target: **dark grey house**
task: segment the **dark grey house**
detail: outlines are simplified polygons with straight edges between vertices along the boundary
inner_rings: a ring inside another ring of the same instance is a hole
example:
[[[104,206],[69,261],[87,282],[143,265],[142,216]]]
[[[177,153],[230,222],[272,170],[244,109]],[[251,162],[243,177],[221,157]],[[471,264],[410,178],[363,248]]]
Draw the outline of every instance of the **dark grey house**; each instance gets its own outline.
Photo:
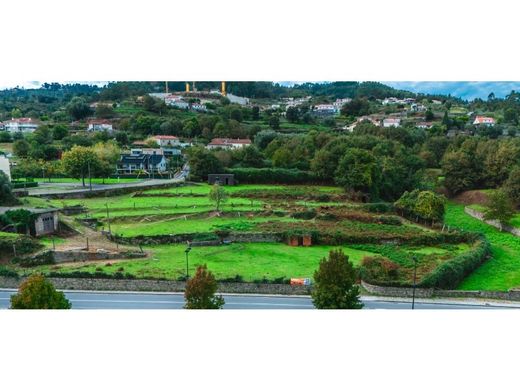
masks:
[[[137,171],[143,171],[149,173],[153,172],[158,173],[166,172],[167,168],[167,161],[160,149],[134,149],[128,154],[121,154],[120,160],[117,165],[117,174],[131,174]]]
[[[225,185],[235,185],[236,183],[235,184],[234,174],[208,174],[208,183],[212,185],[214,184]]]

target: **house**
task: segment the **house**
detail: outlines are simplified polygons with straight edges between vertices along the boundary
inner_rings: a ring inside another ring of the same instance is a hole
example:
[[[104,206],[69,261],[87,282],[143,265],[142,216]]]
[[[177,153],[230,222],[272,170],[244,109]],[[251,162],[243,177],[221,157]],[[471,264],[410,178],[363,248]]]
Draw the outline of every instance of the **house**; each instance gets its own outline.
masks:
[[[234,174],[208,174],[208,184],[213,185],[213,184],[226,185],[235,185],[235,183]]]
[[[32,213],[34,217],[33,221],[29,227],[29,233],[34,236],[41,236],[54,233],[58,231],[59,227],[58,213],[58,209],[52,208],[41,209],[37,208],[29,208],[17,206],[18,207],[0,207],[0,216],[11,210],[15,210],[24,209]]]
[[[175,136],[165,135],[157,135],[152,137],[153,140],[157,142],[157,143],[161,148],[168,147],[178,147],[180,146],[180,142],[179,138]]]
[[[383,127],[387,128],[392,127],[399,127],[401,122],[401,119],[399,118],[386,118],[384,119],[383,120]]]
[[[244,105],[248,105],[249,103],[249,98],[237,96],[229,93],[227,93],[226,96],[229,100],[231,103],[235,104]]]
[[[240,139],[220,138],[215,138],[205,147],[208,149],[216,149],[220,148],[225,149],[238,149],[243,147],[250,146],[252,143],[250,139]]]
[[[204,104],[198,103],[192,103],[190,108],[195,111],[202,112],[206,112],[207,110],[206,106]]]
[[[427,107],[421,104],[413,103],[410,106],[410,111],[413,112],[425,112],[427,109]]]
[[[23,133],[31,133],[35,131],[39,125],[31,118],[12,118],[11,120],[4,122],[4,129],[12,133],[22,132]]]
[[[313,107],[312,114],[316,116],[322,116],[320,117],[329,116],[334,116],[338,114],[340,110],[340,108],[339,108],[333,104],[320,104]]]
[[[11,181],[10,166],[9,159],[4,155],[0,155],[0,171],[4,172]]]
[[[150,148],[146,149],[133,149],[128,153],[121,154],[120,159],[117,165],[117,174],[131,174],[137,171],[143,171],[149,174],[152,173],[164,173],[167,168],[167,162],[164,155],[160,149],[155,149]]]
[[[87,131],[107,131],[111,132],[113,130],[113,126],[110,121],[106,120],[90,120],[87,122],[88,126]]]
[[[433,126],[433,122],[418,122],[416,125],[417,128],[426,129],[431,129]]]
[[[343,106],[344,105],[351,102],[353,100],[350,98],[344,98],[342,99],[337,99],[333,104],[336,108],[339,112]]]
[[[476,116],[474,121],[473,124],[474,125],[479,125],[494,126],[495,124],[496,123],[494,118],[482,116]]]
[[[177,136],[159,135],[151,138],[158,144],[164,155],[168,156],[175,155],[180,155],[181,153],[180,149],[181,145],[180,141]]]

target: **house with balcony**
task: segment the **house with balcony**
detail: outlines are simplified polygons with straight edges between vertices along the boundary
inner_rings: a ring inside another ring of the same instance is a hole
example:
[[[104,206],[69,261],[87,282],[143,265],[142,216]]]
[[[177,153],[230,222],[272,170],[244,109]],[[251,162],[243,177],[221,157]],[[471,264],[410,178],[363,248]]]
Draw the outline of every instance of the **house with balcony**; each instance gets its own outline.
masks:
[[[205,147],[208,149],[229,149],[227,150],[235,149],[244,148],[242,147],[250,146],[252,143],[250,139],[240,139],[220,138],[215,138]]]
[[[4,130],[8,131],[12,133],[32,133],[38,128],[39,124],[31,118],[12,118],[12,119],[4,122]]]
[[[94,120],[90,120],[86,123],[88,124],[87,131],[106,131],[110,132],[113,131],[113,126],[111,122],[107,120],[99,119],[92,119]]]
[[[143,171],[147,174],[152,174],[159,173],[157,174],[165,173],[167,169],[167,161],[161,149],[149,148],[145,148],[141,149],[133,149],[128,153],[121,154],[120,159],[117,165],[117,174],[132,174]]]

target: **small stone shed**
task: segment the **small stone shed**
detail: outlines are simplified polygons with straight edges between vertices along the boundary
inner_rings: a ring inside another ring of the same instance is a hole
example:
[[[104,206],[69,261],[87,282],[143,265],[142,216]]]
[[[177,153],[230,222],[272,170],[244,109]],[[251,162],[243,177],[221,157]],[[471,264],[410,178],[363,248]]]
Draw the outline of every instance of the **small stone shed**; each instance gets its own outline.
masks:
[[[213,184],[226,185],[235,185],[236,183],[235,184],[234,174],[208,174],[208,184],[213,185]]]
[[[54,233],[58,231],[59,222],[58,215],[58,209],[50,208],[41,209],[39,208],[15,207],[0,207],[0,216],[11,210],[15,210],[24,209],[32,213],[35,217],[33,224],[29,227],[29,231],[31,235],[36,236],[41,236]]]

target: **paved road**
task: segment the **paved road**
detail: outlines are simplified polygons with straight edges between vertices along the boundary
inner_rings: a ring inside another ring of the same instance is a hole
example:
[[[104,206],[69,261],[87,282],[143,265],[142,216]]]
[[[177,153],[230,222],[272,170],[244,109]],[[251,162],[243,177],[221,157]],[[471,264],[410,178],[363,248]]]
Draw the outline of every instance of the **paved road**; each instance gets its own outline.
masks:
[[[39,187],[27,189],[30,196],[40,196],[61,194],[65,194],[86,192],[90,192],[88,185],[88,183],[86,188],[74,183],[40,183]],[[134,188],[136,189],[143,188],[151,188],[151,187],[177,183],[184,181],[184,176],[171,179],[151,179],[138,182],[113,184],[92,184],[92,192],[97,192],[109,189]],[[62,187],[64,188],[56,188],[56,186]]]
[[[67,291],[66,296],[71,301],[73,309],[180,309],[184,304],[183,294],[167,293],[117,293],[95,292],[75,292]],[[224,309],[314,309],[310,297],[240,295],[223,295],[226,303]],[[449,303],[416,302],[416,309],[502,309],[511,307],[499,306],[486,306],[481,304]],[[411,309],[411,302],[391,301],[373,297],[364,297],[365,309]],[[0,308],[5,309],[9,307],[9,297],[16,291],[3,289],[0,293]]]

